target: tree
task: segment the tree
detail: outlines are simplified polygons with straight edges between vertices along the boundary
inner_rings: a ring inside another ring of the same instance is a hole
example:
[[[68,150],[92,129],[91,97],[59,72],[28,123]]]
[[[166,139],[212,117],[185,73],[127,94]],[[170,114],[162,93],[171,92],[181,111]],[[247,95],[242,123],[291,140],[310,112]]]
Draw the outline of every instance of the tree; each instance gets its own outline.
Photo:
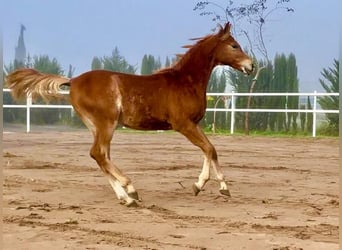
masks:
[[[287,62],[287,92],[292,93],[298,93],[299,91],[299,82],[297,74],[298,71],[297,68],[295,55],[291,53],[288,57]],[[289,130],[292,123],[292,128],[296,133],[297,129],[297,123],[298,113],[287,113],[287,129]],[[290,96],[288,97],[287,98],[287,108],[292,109],[298,109],[299,105],[299,96]]]
[[[165,68],[167,68],[171,66],[171,62],[168,56],[167,55],[165,62]]]
[[[103,69],[103,66],[101,58],[98,57],[94,57],[91,64],[91,69],[94,70]]]
[[[335,59],[334,58],[333,66],[328,68],[324,68],[321,73],[323,79],[319,79],[319,81],[321,85],[327,93],[338,93],[339,91],[339,61]],[[324,96],[318,98],[318,102],[322,108],[322,109],[329,110],[338,110],[339,108],[339,97],[337,96]],[[333,133],[338,133],[339,125],[339,116],[336,114],[326,114],[329,123],[329,127],[331,128]]]
[[[75,70],[75,66],[74,68],[70,63],[67,76],[68,78],[72,78],[74,74]]]
[[[274,62],[263,60],[259,60],[258,64],[264,69],[258,73],[258,83],[254,87],[254,92],[298,92],[298,86],[297,69],[295,57],[293,54],[286,56],[284,54],[278,55],[274,58]],[[287,116],[283,113],[256,113],[249,113],[248,119],[249,123],[248,127],[252,130],[257,130],[264,131],[269,128],[273,131],[289,130],[292,125],[292,131],[296,131],[297,127],[296,121],[297,119],[298,113],[291,113]],[[236,108],[245,108],[246,106],[250,106],[250,108],[277,108],[282,109],[286,108],[294,109],[298,108],[298,96],[280,97],[254,97],[251,99],[244,97],[236,97]],[[252,81],[251,76],[247,76],[238,71],[229,70],[228,73],[230,85],[231,84],[235,92],[245,93],[250,90],[250,85]],[[237,129],[245,128],[244,119],[247,120],[244,113],[236,113],[236,123]],[[250,99],[250,105],[246,104]]]
[[[270,84],[273,78],[273,64],[265,60],[261,60],[257,63],[265,69],[259,72],[258,80],[258,84],[255,84],[254,88],[254,92],[270,92]],[[248,76],[242,73],[232,70],[228,70],[229,81],[232,86],[234,91],[240,93],[244,93],[249,92],[251,83],[253,79],[253,76]],[[264,97],[255,97],[251,99],[246,97],[237,97],[235,102],[236,108],[246,108],[248,101],[250,101],[249,108],[271,108],[270,98]],[[249,113],[248,120],[248,129],[265,131],[268,127],[269,117],[269,113],[262,113],[255,112]],[[239,112],[235,114],[236,121],[235,126],[238,129],[246,128],[245,124],[246,120],[246,114]]]
[[[157,60],[154,56],[150,55],[147,55],[145,54],[142,60],[141,67],[141,75],[146,75],[151,74],[155,71],[161,68],[161,63],[160,58],[157,58]]]
[[[54,74],[59,75],[63,75],[64,73],[60,64],[57,60],[58,59],[54,58],[50,59],[48,55],[41,55],[39,56],[35,56],[33,57],[32,68],[33,68],[41,72],[46,73]],[[30,64],[30,62],[27,63]]]
[[[119,50],[116,46],[115,48],[110,56],[96,57],[93,58],[91,65],[92,70],[101,69],[125,73],[135,74],[136,70],[136,66],[135,68],[134,66],[129,64],[125,58],[120,54]]]
[[[120,72],[125,73],[129,73],[133,74],[136,72],[136,68],[132,65],[129,64],[123,56],[122,57],[117,47],[115,47],[115,48],[112,52],[111,56],[105,56],[102,58],[103,68],[103,69],[108,70]]]
[[[275,57],[274,62],[274,67],[273,92],[286,92],[287,87],[286,86],[286,76],[287,70],[286,68],[287,64],[286,57],[284,54],[278,55],[278,53]],[[286,123],[285,114],[286,113],[274,113],[275,118],[276,130],[281,132],[284,128]],[[273,106],[274,108],[283,109],[286,107],[286,97],[284,96],[277,96],[279,97],[274,97],[274,101]]]
[[[298,92],[298,85],[297,68],[295,55],[291,53],[288,57],[284,54],[276,54],[274,61],[274,76],[271,82],[270,91],[275,92],[284,93],[282,92],[294,93]],[[293,132],[297,132],[297,121],[298,113],[289,113],[270,113],[270,127],[272,131],[290,131],[291,127]],[[299,97],[297,96],[280,96],[270,97],[270,106],[274,108],[283,109],[287,108],[290,109],[298,109]]]
[[[219,70],[217,67],[212,73],[209,80],[207,88],[207,93],[225,93],[227,79],[226,78],[226,74],[224,70]],[[215,132],[215,128],[227,128],[227,116],[226,112],[207,112],[204,117],[202,121],[202,126],[209,127]],[[224,108],[226,100],[219,96],[216,96],[207,98],[207,106],[211,108]]]

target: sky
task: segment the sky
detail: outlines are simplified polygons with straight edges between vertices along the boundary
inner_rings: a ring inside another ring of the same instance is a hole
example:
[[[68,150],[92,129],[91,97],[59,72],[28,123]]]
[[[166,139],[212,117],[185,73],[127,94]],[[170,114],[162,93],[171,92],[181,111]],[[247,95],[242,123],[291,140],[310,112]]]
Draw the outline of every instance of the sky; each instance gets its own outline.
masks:
[[[193,10],[198,1],[188,0],[81,0],[12,0],[3,2],[1,19],[3,43],[3,53],[4,65],[14,60],[14,53],[18,40],[21,24],[25,24],[26,30],[24,35],[27,52],[31,55],[47,55],[58,60],[66,73],[70,63],[75,69],[75,76],[91,69],[92,57],[110,55],[116,46],[129,63],[139,68],[144,54],[151,54],[158,57],[164,62],[166,56],[172,57],[176,54],[185,52],[180,46],[190,43],[189,38],[200,37],[211,33],[216,24],[207,16],[200,16],[198,12]],[[294,53],[297,61],[300,91],[304,92],[317,90],[322,91],[318,80],[321,76],[322,69],[332,66],[334,58],[338,59],[339,51],[339,34],[341,30],[341,22],[340,18],[342,6],[341,0],[292,0],[289,5],[296,11],[292,13],[276,12],[271,16],[265,28],[266,45],[271,59],[278,53]],[[236,37],[242,47],[249,45],[244,37]],[[226,0],[218,0],[214,2],[225,6]],[[268,0],[273,3],[279,0]]]

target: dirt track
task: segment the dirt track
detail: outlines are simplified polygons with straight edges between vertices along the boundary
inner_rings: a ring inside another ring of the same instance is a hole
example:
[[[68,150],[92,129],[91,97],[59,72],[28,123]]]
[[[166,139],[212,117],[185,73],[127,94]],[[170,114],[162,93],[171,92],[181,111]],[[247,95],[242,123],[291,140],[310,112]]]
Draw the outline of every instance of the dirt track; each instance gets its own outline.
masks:
[[[221,197],[218,192],[218,183],[211,181],[207,183],[205,190],[196,197],[193,196],[191,186],[200,172],[202,163],[202,153],[179,134],[173,133],[150,133],[146,134],[121,132],[115,134],[112,146],[112,157],[118,166],[131,177],[142,199],[139,208],[127,208],[118,202],[107,180],[88,154],[92,141],[90,133],[84,130],[76,132],[12,133],[3,135],[4,153],[4,239],[5,249],[185,249],[212,249],[291,250],[308,249],[313,250],[338,249],[338,139],[308,139],[220,136],[209,136],[217,149],[220,162],[227,177],[232,198]]]

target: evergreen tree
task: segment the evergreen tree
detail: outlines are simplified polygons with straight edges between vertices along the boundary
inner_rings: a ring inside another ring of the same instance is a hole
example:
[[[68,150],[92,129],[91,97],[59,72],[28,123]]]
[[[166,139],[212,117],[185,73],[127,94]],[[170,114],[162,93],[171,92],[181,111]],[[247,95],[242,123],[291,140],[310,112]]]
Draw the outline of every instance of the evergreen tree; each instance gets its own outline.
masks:
[[[298,92],[298,86],[297,69],[295,57],[292,53],[287,57],[283,54],[281,55],[277,54],[274,60],[274,66],[270,61],[264,60],[258,61],[259,67],[265,67],[260,73],[257,82],[254,87],[254,92]],[[249,128],[253,130],[259,130],[264,131],[269,128],[273,131],[277,131],[288,130],[292,124],[293,131],[297,129],[296,119],[297,120],[298,113],[291,114],[287,118],[285,113],[262,113],[256,112],[249,114]],[[253,97],[251,100],[251,104],[250,108],[258,108],[283,109],[286,107],[293,109],[298,109],[298,96],[293,97]],[[247,76],[235,70],[230,69],[228,73],[231,84],[235,92],[244,93],[249,92],[250,84],[252,80],[251,76]],[[237,129],[242,129],[244,126],[244,114],[240,112],[235,114],[236,122],[235,124]],[[247,98],[245,97],[237,97],[236,102],[236,108],[246,108]]]
[[[297,75],[297,68],[295,55],[291,53],[288,57],[287,60],[287,77],[286,81],[287,83],[287,92],[292,93],[298,93],[299,91],[299,87],[298,85],[299,81]],[[298,113],[287,113],[287,129],[289,130],[292,123],[292,129],[295,133],[297,130],[297,121]],[[297,96],[291,96],[287,97],[287,108],[290,109],[298,109],[299,101],[299,97]]]
[[[207,92],[210,93],[225,93],[227,79],[226,78],[225,71],[216,69],[212,73],[209,80],[207,88]],[[215,126],[215,128],[223,129],[227,128],[227,116],[226,112],[207,112],[203,120],[202,121],[202,126],[213,128],[212,126]],[[222,98],[218,96],[214,96],[216,97],[209,97],[207,100],[207,107],[214,108],[216,104],[216,108],[224,108],[225,106],[225,99]],[[215,121],[214,119],[215,116]]]
[[[228,77],[230,81],[230,83],[234,91],[238,93],[245,93],[249,92],[249,88],[252,77],[248,76],[240,72],[233,69],[229,69],[228,72]],[[240,112],[236,112],[238,113],[235,113],[235,129],[242,129],[244,126],[244,113]],[[238,108],[246,108],[247,102],[247,98],[245,97],[236,97],[235,102],[235,107]]]
[[[161,68],[161,63],[160,58],[156,59],[155,57],[151,55],[147,55],[145,54],[142,60],[141,67],[141,75],[147,75],[151,74],[157,70]]]
[[[68,72],[67,76],[68,78],[72,78],[74,74],[75,69],[70,63]]]
[[[92,70],[103,69],[118,72],[133,74],[135,74],[136,70],[134,66],[129,64],[125,58],[120,54],[119,50],[116,46],[115,48],[110,56],[103,56],[102,58],[98,57],[94,57],[92,61],[91,66]]]
[[[149,57],[145,54],[142,60],[141,67],[141,75],[145,75],[150,74],[151,70],[149,66],[148,58]]]
[[[319,81],[321,85],[327,93],[338,93],[339,91],[339,61],[335,59],[334,58],[333,67],[326,68],[325,67],[321,73],[323,79],[319,79]],[[320,97],[318,98],[318,102],[322,108],[322,109],[331,110],[338,110],[339,108],[339,96],[323,96],[325,97]],[[329,125],[332,130],[332,132],[337,134],[338,133],[339,125],[339,118],[338,114],[326,114],[327,120],[328,118]]]
[[[91,68],[92,70],[96,70],[103,69],[102,60],[98,57],[94,57],[91,64]]]
[[[287,88],[286,83],[286,57],[284,54],[278,55],[278,53],[275,57],[274,62],[274,75],[273,84],[274,92],[286,92]],[[286,117],[285,113],[272,113],[275,117],[276,129],[277,131],[281,131],[285,128],[286,122]],[[285,107],[286,101],[286,97],[284,96],[276,97],[274,97],[274,98],[273,108],[282,109],[286,108]]]
[[[130,65],[123,56],[121,56],[119,51],[117,47],[115,47],[115,48],[112,52],[111,56],[104,56],[102,59],[103,69],[113,71],[119,72],[126,73],[134,74],[136,70],[134,66]]]
[[[270,92],[277,92],[281,93],[286,92],[298,92],[298,86],[297,69],[295,56],[291,54],[287,57],[283,54],[276,54],[274,61],[274,77],[271,85]],[[289,131],[292,123],[293,132],[297,130],[297,121],[298,113],[270,113],[270,126],[271,130],[284,131]],[[271,106],[273,108],[283,109],[285,108],[294,109],[298,109],[299,96],[292,96],[288,97],[282,96],[280,97],[272,97]]]
[[[165,68],[167,68],[171,66],[171,62],[168,56],[167,55],[165,62]]]
[[[307,116],[306,113],[302,112],[300,113],[300,117],[301,131],[304,132],[305,132],[305,128]],[[305,109],[305,105],[303,103],[301,106],[300,104],[300,109],[303,110]]]
[[[35,56],[34,55],[32,64],[33,68],[43,73],[46,73],[59,75],[63,75],[64,71],[63,71],[61,66],[57,60],[56,58],[50,59],[48,55],[41,55],[39,56]]]

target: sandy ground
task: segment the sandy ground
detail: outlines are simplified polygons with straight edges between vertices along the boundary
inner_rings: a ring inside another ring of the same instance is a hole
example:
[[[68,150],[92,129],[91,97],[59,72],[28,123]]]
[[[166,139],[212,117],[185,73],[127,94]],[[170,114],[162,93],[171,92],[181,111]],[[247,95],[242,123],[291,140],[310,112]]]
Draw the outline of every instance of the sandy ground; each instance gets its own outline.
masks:
[[[191,187],[200,172],[203,158],[201,152],[180,135],[173,133],[139,133],[117,132],[112,143],[112,157],[118,166],[131,177],[142,199],[138,208],[128,208],[120,204],[103,174],[88,154],[93,139],[88,131],[58,132],[51,131],[28,133],[3,133],[4,154],[4,234],[3,238],[5,249],[160,249],[207,249],[298,250],[302,249],[319,250],[326,249],[331,250],[338,249],[338,166],[338,139],[312,139],[228,136],[209,136],[217,149],[220,162],[229,181],[231,198],[222,197],[218,192],[219,184],[212,179],[197,197],[193,196]]]

